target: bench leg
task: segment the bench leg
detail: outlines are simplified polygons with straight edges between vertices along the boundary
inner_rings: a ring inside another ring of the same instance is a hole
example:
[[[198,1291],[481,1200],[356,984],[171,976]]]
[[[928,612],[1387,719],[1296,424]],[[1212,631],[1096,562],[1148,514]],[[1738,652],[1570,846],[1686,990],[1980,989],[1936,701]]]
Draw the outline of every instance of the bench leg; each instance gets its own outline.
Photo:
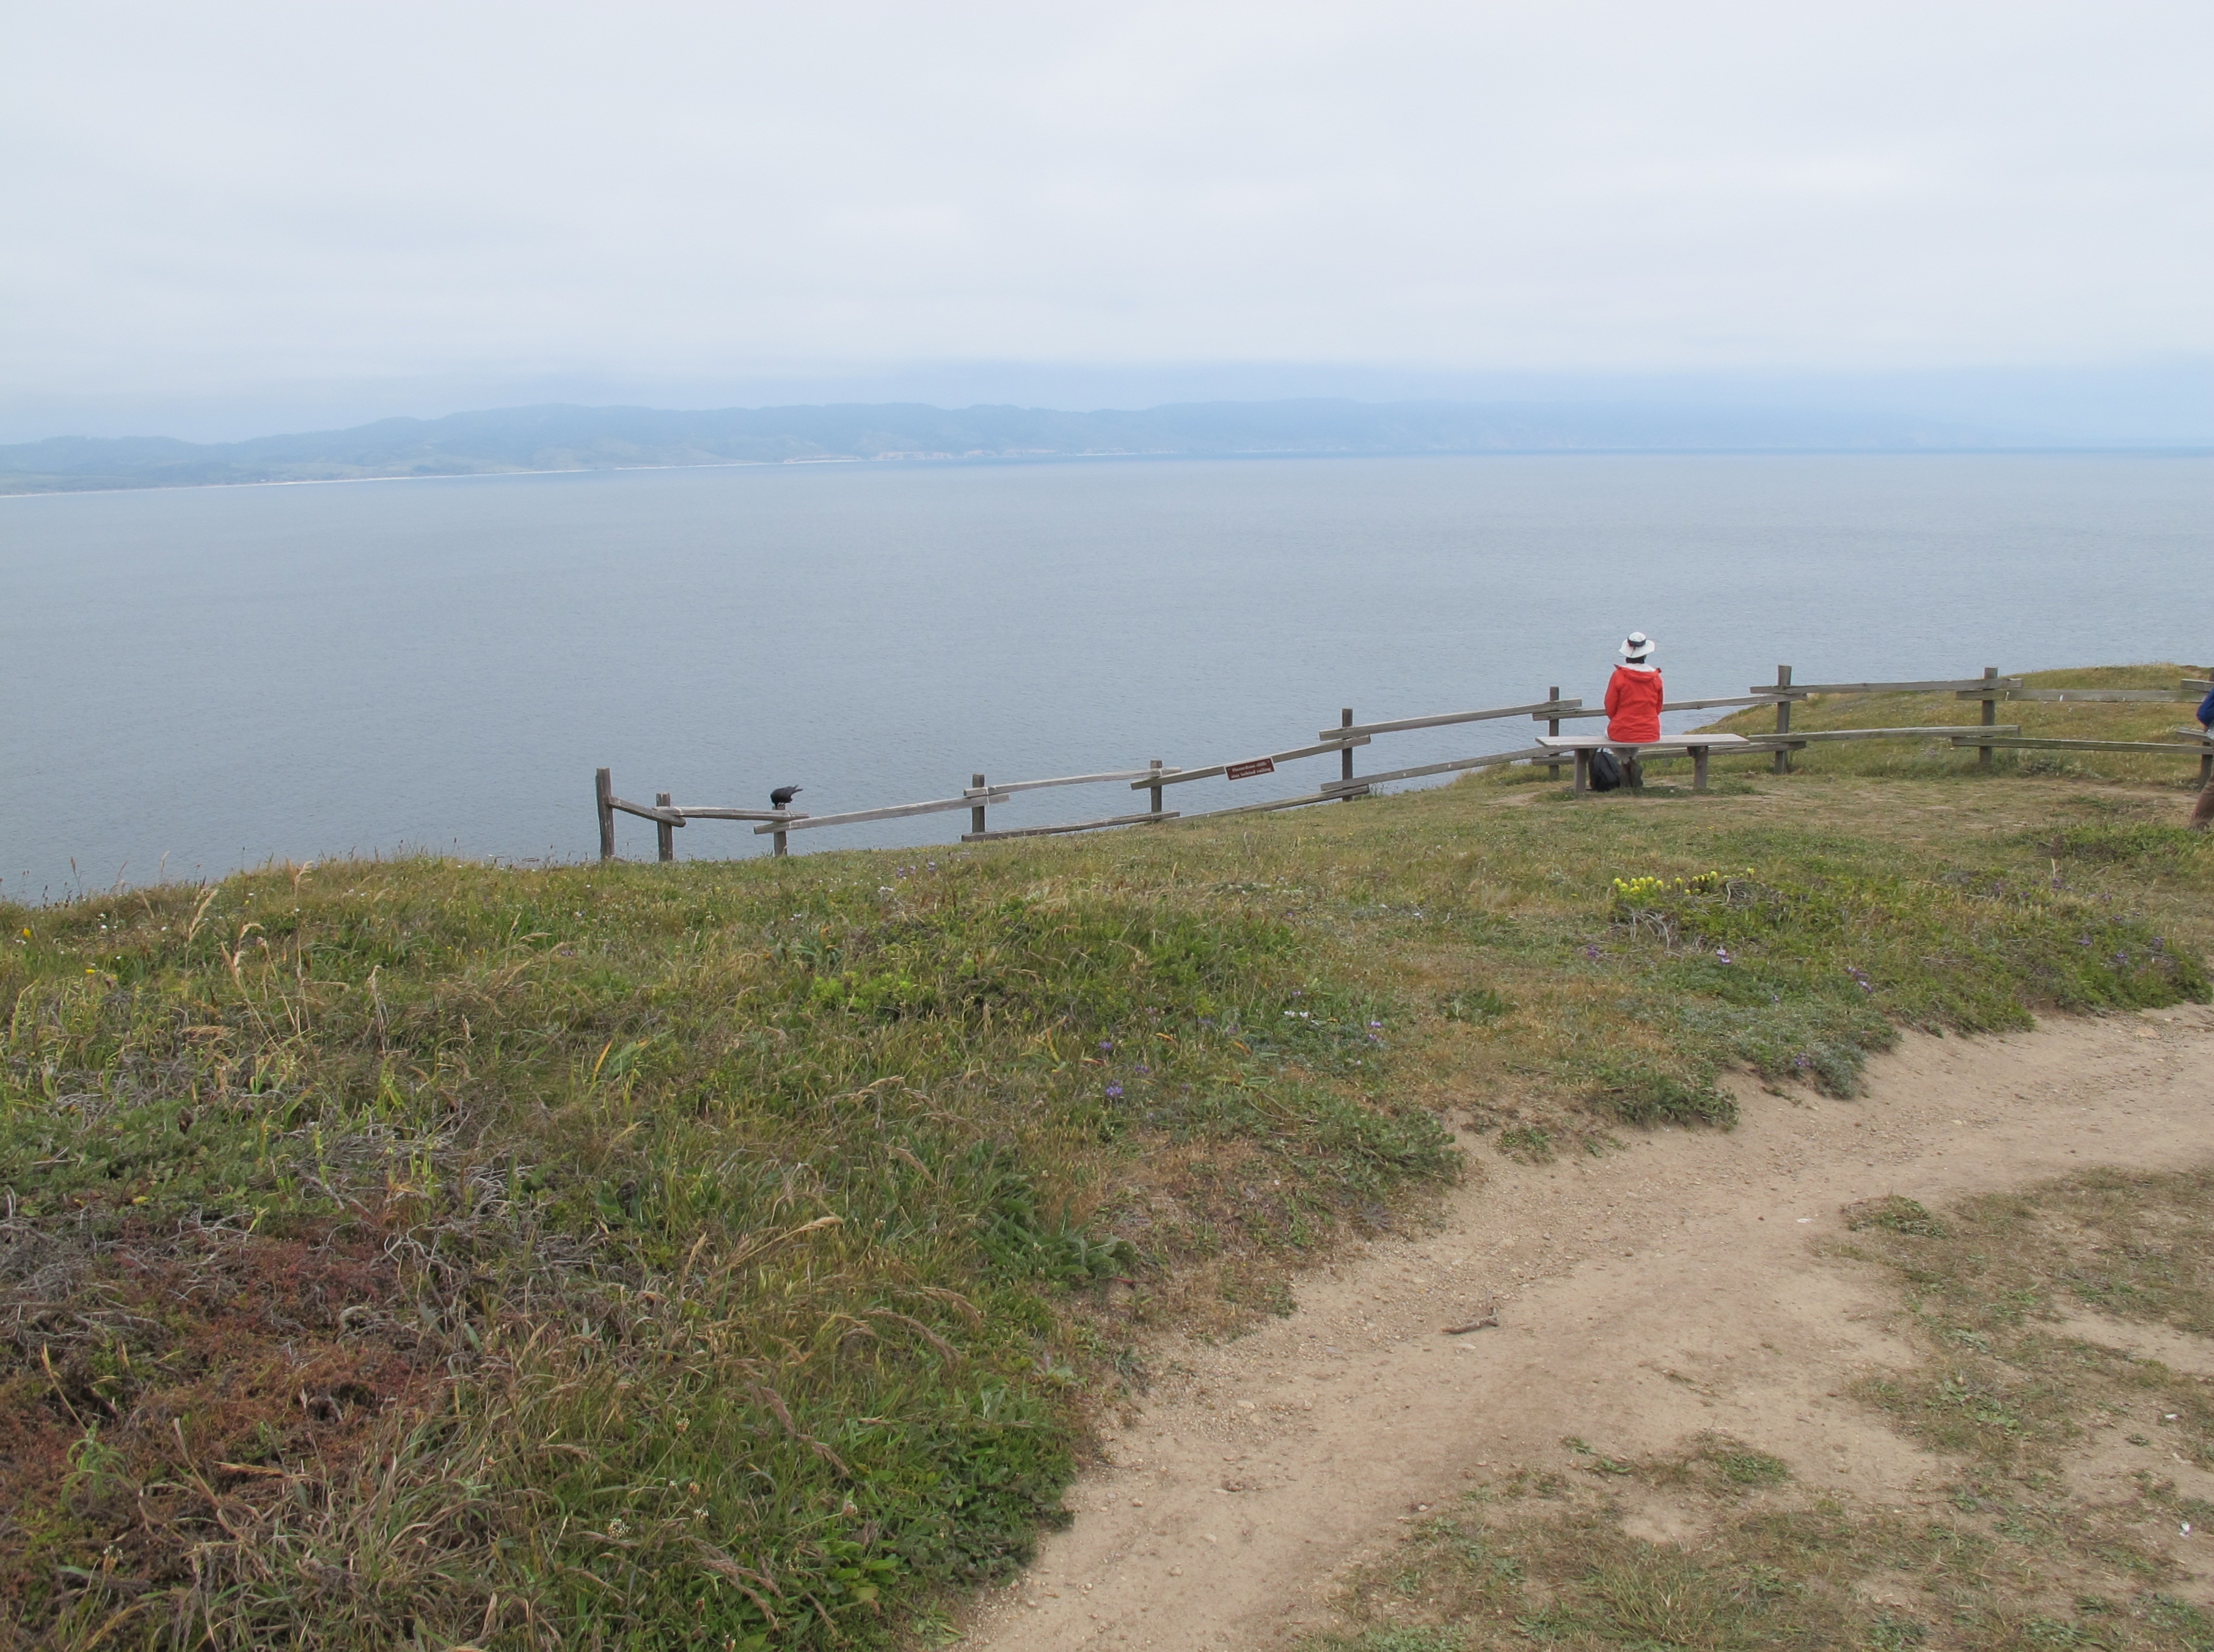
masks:
[[[1574,769],[1573,791],[1578,794],[1588,791],[1589,755],[1588,750],[1579,748],[1574,753]]]
[[[1694,764],[1694,792],[1704,793],[1709,790],[1709,747],[1698,746],[1691,749]]]

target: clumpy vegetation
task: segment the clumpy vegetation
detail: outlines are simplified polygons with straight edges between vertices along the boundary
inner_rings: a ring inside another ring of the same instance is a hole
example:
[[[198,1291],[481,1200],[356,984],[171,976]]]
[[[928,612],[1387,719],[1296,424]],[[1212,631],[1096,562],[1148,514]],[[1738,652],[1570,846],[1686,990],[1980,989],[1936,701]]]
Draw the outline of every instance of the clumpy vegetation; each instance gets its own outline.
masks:
[[[415,1631],[518,1644],[829,1644],[877,1637],[884,1596],[994,1576],[1024,1554],[1072,1470],[1075,1390],[1116,1357],[1065,1304],[1233,1246],[1293,1248],[1452,1162],[1432,1117],[1363,1098],[1379,1015],[1323,976],[1290,926],[1235,902],[1161,906],[1095,887],[1037,890],[951,866],[871,883],[804,866],[522,875],[425,862],[335,866],[15,915],[6,964],[4,1280],[11,1332],[0,1408],[8,1465],[0,1593],[18,1628],[66,1643],[397,1643]],[[1145,1154],[1186,1172],[1127,1200],[1106,1172]]]
[[[1728,1069],[1846,1093],[1896,1026],[2017,1027],[2036,1012],[2202,998],[2205,863],[2162,825],[2012,778],[1932,822],[1910,796],[1881,810],[1801,777],[1729,796],[1585,798],[1483,783],[1268,820],[987,849],[514,872],[431,860],[329,865],[2,913],[0,1090],[0,1623],[55,1645],[790,1647],[887,1644],[933,1600],[1007,1570],[1055,1512],[1093,1408],[1145,1380],[1135,1336],[1167,1322],[1224,1333],[1286,1303],[1286,1271],[1335,1235],[1420,1219],[1420,1190],[1459,1172],[1440,1117],[1468,1118],[1521,1158],[1593,1150],[1629,1127],[1729,1123]],[[1760,1484],[1757,1453],[1697,1470],[1720,1488]]]
[[[1869,1507],[1799,1483],[1786,1463],[1744,1441],[1702,1435],[1667,1459],[1624,1459],[1572,1439],[1569,1474],[1516,1470],[1416,1529],[1393,1557],[1357,1576],[1346,1594],[1347,1630],[1312,1643],[1309,1652],[1387,1652],[1387,1649],[1697,1649],[1701,1652],[1837,1652],[1936,1646],[1988,1652],[2076,1647],[2113,1652],[2214,1652],[2214,1621],[2170,1551],[2177,1533],[2205,1530],[2214,1506],[2177,1484],[2214,1470],[2214,1369],[2191,1374],[2119,1349],[2130,1322],[2182,1333],[2214,1355],[2214,1172],[2138,1176],[2101,1171],[2016,1194],[1972,1200],[1939,1215],[1899,1196],[1851,1207],[1843,1258],[1876,1264],[1892,1285],[1918,1361],[1909,1372],[1863,1383],[1856,1394],[1959,1475],[1934,1508]],[[1625,1527],[1636,1497],[1663,1496],[1697,1535],[1672,1543],[1633,1536]],[[2086,1312],[2125,1324],[2085,1334]]]
[[[1739,798],[1698,798],[1671,788],[1578,800],[1551,792],[1488,815],[1478,841],[1400,842],[1403,955],[1444,982],[1441,1041],[1487,1079],[1471,1112],[1509,1156],[1526,1159],[1603,1138],[1605,1126],[1729,1125],[1738,1105],[1720,1080],[1730,1070],[1844,1098],[1859,1094],[1863,1063],[1907,1027],[1942,1033],[2022,1030],[2039,1011],[2148,1007],[2205,996],[2206,894],[2214,893],[2214,849],[2183,828],[2172,806],[2132,794],[2113,810],[2014,779],[1980,786],[1969,801],[1923,795],[1924,788],[1791,776]],[[1591,913],[1587,869],[1610,872],[1600,913]],[[1514,776],[1464,787],[1507,798],[1524,790]],[[2160,880],[2144,875],[2148,856],[2170,868]]]

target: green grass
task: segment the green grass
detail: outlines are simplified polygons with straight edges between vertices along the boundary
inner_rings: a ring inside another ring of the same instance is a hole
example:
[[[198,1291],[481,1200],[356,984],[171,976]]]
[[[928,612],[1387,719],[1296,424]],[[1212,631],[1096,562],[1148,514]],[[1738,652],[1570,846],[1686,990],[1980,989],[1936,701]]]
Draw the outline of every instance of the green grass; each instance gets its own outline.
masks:
[[[2018,725],[2022,737],[2174,743],[2178,727],[2193,727],[2199,695],[2167,702],[2079,703],[2001,701],[1996,707],[1995,722]],[[2025,776],[2148,785],[2196,791],[2199,764],[2194,756],[1997,749],[1993,753],[1993,771]],[[1833,695],[1795,703],[1791,726],[1801,731],[1885,727],[1974,726],[1981,721],[1981,703],[1946,694]],[[1975,775],[1979,753],[1954,748],[1948,739],[1813,744],[1794,756],[1794,767],[1811,774],[1918,778]],[[2016,673],[2027,688],[2116,688],[2178,691],[2181,678],[2205,678],[2208,668],[2156,663]],[[1710,726],[1752,737],[1775,735],[1775,712],[1756,707],[1722,718]],[[1738,774],[1766,768],[1771,756],[1717,762],[1717,773]],[[1657,772],[1672,773],[1688,767],[1678,759]]]
[[[1421,1220],[1422,1191],[1459,1172],[1440,1115],[1465,1113],[1526,1157],[1594,1147],[1623,1128],[1731,1122],[1730,1071],[1846,1093],[1900,1024],[1962,1031],[2025,1025],[2034,1013],[2203,998],[2206,860],[2143,798],[2115,811],[2019,779],[1963,788],[1936,833],[1911,786],[1875,807],[1815,775],[1712,798],[1584,798],[1483,783],[1265,820],[988,849],[515,872],[433,860],[336,864],[1,913],[0,1255],[12,1337],[0,1351],[0,1609],[17,1635],[69,1645],[866,1646],[1022,1559],[1084,1450],[1089,1416],[1145,1382],[1141,1338],[1169,1324],[1222,1336],[1287,1304],[1287,1273],[1342,1233]]]
[[[1333,985],[1281,919],[1202,902],[1173,909],[1098,887],[1041,896],[972,866],[902,871],[842,867],[612,868],[522,876],[431,861],[276,873],[9,917],[5,1157],[10,1277],[24,1319],[8,1383],[13,1514],[0,1586],[24,1629],[242,1643],[390,1642],[418,1618],[452,1635],[542,1624],[613,1644],[825,1643],[879,1633],[884,1593],[974,1583],[1023,1557],[1072,1470],[1079,1374],[1099,1361],[1060,1303],[1098,1281],[1167,1270],[1212,1247],[1211,1221],[1306,1235],[1453,1163],[1428,1113],[1365,1103],[1342,1080],[1374,1050],[1368,1000]],[[1140,1149],[1238,1176],[1234,1219],[1196,1192],[1181,1223],[1116,1208],[1104,1171]]]
[[[1471,975],[1509,1008],[1478,1020],[1448,1013],[1448,1032],[1499,1080],[1533,1097],[1568,1091],[1563,1104],[1493,1103],[1498,1123],[1574,1131],[1578,1113],[1632,1125],[1729,1123],[1736,1105],[1717,1081],[1729,1069],[1850,1097],[1868,1055],[1890,1046],[1901,1025],[1957,1033],[2025,1028],[2036,1008],[2086,1011],[2204,997],[2205,895],[2214,889],[2214,849],[2174,822],[2145,817],[2158,805],[2138,792],[2118,819],[2053,786],[2009,779],[1952,783],[1941,800],[1923,786],[1794,775],[1731,799],[1663,792],[1578,799],[1551,792],[1487,816],[1481,843],[1404,845],[1428,886],[1406,896],[1425,919],[1406,942],[1433,960],[1453,1004],[1453,982]],[[1588,889],[1587,868],[1611,873],[1601,922],[1568,921],[1567,888]],[[1517,789],[1497,783],[1462,788],[1512,798]]]

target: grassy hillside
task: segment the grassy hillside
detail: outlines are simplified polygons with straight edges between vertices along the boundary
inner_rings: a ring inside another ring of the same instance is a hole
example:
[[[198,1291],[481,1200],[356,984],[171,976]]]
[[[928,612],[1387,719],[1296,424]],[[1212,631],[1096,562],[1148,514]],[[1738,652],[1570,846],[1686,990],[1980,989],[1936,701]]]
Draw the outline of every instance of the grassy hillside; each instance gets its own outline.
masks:
[[[0,1253],[10,1337],[0,1355],[0,1621],[57,1645],[810,1647],[889,1642],[958,1590],[1011,1567],[1055,1511],[1096,1407],[1145,1382],[1139,1335],[1167,1320],[1220,1331],[1287,1303],[1288,1270],[1346,1229],[1420,1219],[1422,1189],[1463,1172],[1441,1120],[1480,1125],[1493,1152],[1605,1151],[1625,1128],[1734,1119],[1727,1068],[1844,1094],[1901,1023],[1964,1031],[2026,1025],[2033,1014],[2205,998],[2214,857],[2160,792],[2009,776],[1930,785],[1821,774],[1601,798],[1490,781],[1244,822],[964,850],[509,872],[433,860],[267,869],[215,884],[1,912],[0,1000],[11,1008],[0,1074]]]
[[[1997,723],[2020,725],[2021,735],[2052,738],[2175,742],[2178,728],[2194,729],[2197,696],[2165,702],[2087,703],[2002,701],[1997,707]],[[1946,694],[1824,696],[1795,704],[1791,716],[1794,730],[1975,725],[1980,721],[1981,703]],[[1999,772],[2038,776],[2131,781],[2195,790],[2199,783],[2196,760],[2186,756],[2000,750],[1994,752],[1994,766]],[[1852,742],[1812,746],[1795,756],[1795,765],[1811,773],[1909,776],[1967,773],[1977,767],[1978,752],[1954,749],[1947,739],[1911,742]],[[2160,663],[2027,673],[2021,680],[2031,689],[2104,688],[2176,691],[2182,677],[2205,678],[2209,668]],[[1721,719],[1711,726],[1749,736],[1774,736],[1774,711],[1758,707]],[[1765,768],[1770,758],[1734,762],[1736,768]]]

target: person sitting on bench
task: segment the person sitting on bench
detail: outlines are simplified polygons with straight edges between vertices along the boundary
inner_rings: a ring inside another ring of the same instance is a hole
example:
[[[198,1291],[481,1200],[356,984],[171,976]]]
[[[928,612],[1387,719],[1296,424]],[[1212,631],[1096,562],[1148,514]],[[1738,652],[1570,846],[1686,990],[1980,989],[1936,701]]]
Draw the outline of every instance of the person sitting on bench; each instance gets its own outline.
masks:
[[[1615,669],[1605,694],[1604,706],[1608,717],[1607,731],[1609,741],[1630,745],[1654,743],[1660,738],[1660,713],[1664,699],[1662,677],[1658,667],[1650,663],[1654,644],[1643,632],[1632,631],[1619,650],[1623,663]],[[1626,784],[1633,787],[1642,787],[1641,766],[1634,752],[1624,762]]]

